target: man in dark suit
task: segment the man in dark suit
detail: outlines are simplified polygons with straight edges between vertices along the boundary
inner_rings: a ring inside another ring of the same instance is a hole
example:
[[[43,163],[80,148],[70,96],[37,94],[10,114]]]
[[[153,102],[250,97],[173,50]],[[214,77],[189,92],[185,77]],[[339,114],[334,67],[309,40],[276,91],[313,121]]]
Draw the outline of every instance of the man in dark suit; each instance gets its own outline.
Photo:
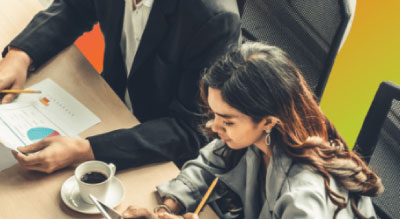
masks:
[[[240,33],[240,23],[235,0],[155,0],[148,3],[148,16],[143,11],[147,23],[137,24],[133,13],[127,9],[128,3],[132,5],[132,11],[137,10],[139,0],[97,0],[55,0],[49,8],[37,14],[30,23],[8,46],[3,53],[4,58],[0,63],[0,89],[10,88],[17,89],[21,88],[26,80],[28,68],[37,68],[75,41],[82,33],[91,29],[95,23],[99,22],[105,41],[104,69],[102,75],[119,97],[126,102],[128,106],[132,105],[134,114],[142,124],[129,129],[118,130],[84,139],[75,139],[67,137],[57,137],[46,139],[26,147],[19,148],[23,153],[40,152],[26,156],[14,151],[13,154],[22,166],[28,169],[46,172],[51,172],[71,164],[93,159],[114,163],[120,169],[155,162],[172,160],[179,164],[188,159],[195,157],[206,140],[199,132],[197,127],[201,118],[197,104],[199,94],[198,83],[201,72],[217,57],[225,53],[230,45],[237,44]],[[128,21],[134,23],[135,28],[143,24],[143,31],[129,31]],[[3,103],[12,101],[15,96],[7,95],[2,98]],[[139,36],[135,43],[131,40],[133,36]]]

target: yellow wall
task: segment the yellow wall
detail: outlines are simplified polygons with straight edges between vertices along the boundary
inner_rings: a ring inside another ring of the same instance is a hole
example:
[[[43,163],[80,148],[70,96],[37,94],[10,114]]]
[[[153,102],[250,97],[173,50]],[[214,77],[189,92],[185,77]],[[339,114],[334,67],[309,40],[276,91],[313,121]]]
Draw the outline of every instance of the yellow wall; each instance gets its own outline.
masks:
[[[400,1],[396,0],[377,1],[375,0],[358,0],[353,25],[346,42],[337,57],[321,101],[321,108],[334,124],[345,139],[351,148],[354,144],[370,105],[381,81],[388,80],[400,85]]]

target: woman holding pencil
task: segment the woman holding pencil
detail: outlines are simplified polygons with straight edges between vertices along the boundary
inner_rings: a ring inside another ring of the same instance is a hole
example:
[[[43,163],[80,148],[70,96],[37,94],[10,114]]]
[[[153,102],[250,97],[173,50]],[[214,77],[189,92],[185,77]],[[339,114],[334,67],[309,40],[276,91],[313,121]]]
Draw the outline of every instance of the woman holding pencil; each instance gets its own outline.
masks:
[[[359,156],[351,151],[333,125],[322,112],[304,79],[294,65],[280,49],[260,43],[246,43],[241,48],[233,50],[210,67],[204,74],[201,87],[203,96],[212,118],[205,127],[220,136],[200,151],[199,157],[186,163],[178,177],[162,185],[157,188],[164,201],[163,205],[155,209],[160,218],[181,218],[180,214],[187,212],[194,212],[213,181],[217,178],[218,182],[207,201],[221,218],[356,218],[367,218],[376,217],[370,198],[384,192],[380,178],[368,168]],[[130,207],[125,212],[126,217],[146,216],[151,218],[158,216],[145,209]],[[196,216],[191,213],[184,218]]]

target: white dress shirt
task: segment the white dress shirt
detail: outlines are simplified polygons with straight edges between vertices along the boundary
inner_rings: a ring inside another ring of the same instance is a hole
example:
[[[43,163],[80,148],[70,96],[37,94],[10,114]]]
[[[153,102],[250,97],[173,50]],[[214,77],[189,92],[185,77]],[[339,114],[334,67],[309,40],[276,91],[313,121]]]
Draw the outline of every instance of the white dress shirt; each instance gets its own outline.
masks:
[[[133,9],[133,0],[125,0],[125,5],[123,26],[122,30],[120,46],[121,46],[122,56],[124,56],[127,75],[128,78],[131,68],[145,28],[154,0],[143,0],[136,5],[136,9]],[[128,108],[132,111],[132,106],[129,95],[128,89],[126,89],[125,96],[125,102]]]

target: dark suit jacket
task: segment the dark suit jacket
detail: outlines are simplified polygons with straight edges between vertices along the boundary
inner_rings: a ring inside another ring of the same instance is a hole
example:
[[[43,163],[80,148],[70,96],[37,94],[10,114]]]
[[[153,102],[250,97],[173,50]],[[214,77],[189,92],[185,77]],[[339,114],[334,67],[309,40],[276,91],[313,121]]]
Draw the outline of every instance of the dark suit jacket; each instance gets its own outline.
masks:
[[[172,160],[180,163],[197,155],[200,147],[204,145],[205,139],[198,131],[199,118],[197,101],[199,94],[198,82],[202,71],[217,57],[225,53],[229,45],[238,43],[240,23],[235,0],[155,0],[128,79],[127,79],[124,61],[121,54],[120,41],[123,22],[124,0],[55,0],[49,8],[37,14],[26,28],[8,45],[28,52],[36,68],[40,66],[63,49],[72,44],[76,38],[84,32],[90,30],[96,22],[99,22],[105,41],[104,69],[102,75],[122,100],[127,85],[135,115],[142,124],[130,129],[118,130],[88,138],[92,147],[96,159],[115,163],[119,169],[154,162]],[[3,55],[7,52],[6,48]]]

